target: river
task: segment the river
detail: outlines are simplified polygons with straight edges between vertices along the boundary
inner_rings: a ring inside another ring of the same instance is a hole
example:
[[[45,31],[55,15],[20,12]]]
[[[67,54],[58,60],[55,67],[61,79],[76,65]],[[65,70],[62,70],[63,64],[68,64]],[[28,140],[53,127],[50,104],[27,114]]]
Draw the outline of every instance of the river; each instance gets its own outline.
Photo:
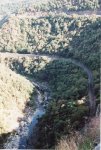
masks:
[[[31,136],[33,134],[33,130],[35,134],[36,129],[36,125],[38,122],[38,118],[43,117],[41,116],[45,114],[45,107],[48,101],[49,94],[48,91],[43,91],[43,92],[39,89],[40,88],[40,85],[38,85],[38,84],[34,82],[33,84],[38,86],[39,87],[39,88],[37,88],[36,86],[37,95],[35,99],[36,99],[35,101],[36,105],[36,109],[34,110],[33,111],[33,107],[26,106],[25,111],[24,109],[25,113],[24,119],[23,117],[19,123],[19,126],[15,131],[14,133],[13,131],[7,139],[6,143],[4,143],[4,149],[26,149],[26,147],[29,147],[30,149],[30,142],[29,144],[28,140]],[[35,132],[34,130],[35,128]]]

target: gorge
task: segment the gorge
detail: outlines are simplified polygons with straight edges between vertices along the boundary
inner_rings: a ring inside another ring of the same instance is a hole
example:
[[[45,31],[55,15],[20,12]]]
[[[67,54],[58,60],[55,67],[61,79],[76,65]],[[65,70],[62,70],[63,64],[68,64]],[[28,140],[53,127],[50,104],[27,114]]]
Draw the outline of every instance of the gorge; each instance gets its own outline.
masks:
[[[2,5],[2,10],[0,10],[1,17],[0,24],[0,115],[0,148],[7,149],[42,149],[71,150],[69,149],[78,150],[90,150],[94,149],[95,145],[99,144],[99,125],[100,103],[100,61],[101,39],[101,5],[99,1],[95,3],[94,1],[87,0],[86,3],[69,0],[69,1],[54,0],[45,4],[39,2],[38,5],[33,2],[26,3],[26,1],[18,8],[20,3],[15,6],[15,4],[11,5],[7,8],[8,5]],[[5,7],[8,13],[4,13]]]

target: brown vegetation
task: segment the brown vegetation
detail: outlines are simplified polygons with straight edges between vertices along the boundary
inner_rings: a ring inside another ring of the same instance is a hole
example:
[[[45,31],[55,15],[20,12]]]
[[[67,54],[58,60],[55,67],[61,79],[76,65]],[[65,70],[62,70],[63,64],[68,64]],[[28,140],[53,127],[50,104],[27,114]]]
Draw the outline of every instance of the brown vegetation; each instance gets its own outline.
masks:
[[[96,117],[92,118],[88,124],[87,123],[84,129],[84,133],[82,135],[79,133],[75,133],[73,134],[72,132],[72,135],[66,136],[62,138],[61,139],[58,144],[56,148],[56,150],[79,150],[77,149],[81,150],[85,150],[87,149],[92,150],[90,149],[94,148],[94,144],[98,144],[100,141],[100,117]]]

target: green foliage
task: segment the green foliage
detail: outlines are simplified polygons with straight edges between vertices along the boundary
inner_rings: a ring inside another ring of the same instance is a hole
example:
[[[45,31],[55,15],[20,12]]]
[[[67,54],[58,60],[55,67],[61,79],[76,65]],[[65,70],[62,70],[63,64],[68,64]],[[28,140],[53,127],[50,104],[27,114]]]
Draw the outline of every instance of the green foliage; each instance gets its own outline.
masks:
[[[79,150],[92,150],[94,148],[93,143],[93,141],[89,138],[86,137],[83,142],[83,143],[79,145]]]
[[[63,100],[56,102],[56,100],[51,102],[47,110],[45,115],[40,119],[39,118],[38,129],[38,136],[37,143],[35,143],[35,147],[38,148],[53,148],[52,145],[53,147],[56,143],[58,138],[59,139],[62,136],[70,133],[75,129],[82,127],[82,126],[84,123],[84,115],[85,117],[88,113],[88,108],[86,106],[82,106],[84,105],[78,107],[74,104],[72,105],[73,107],[70,106],[67,101],[63,101]],[[42,137],[44,138],[41,138]]]
[[[78,59],[82,61],[82,60],[87,64],[88,68],[89,66],[92,70],[95,66],[94,63],[97,62],[97,64],[95,64],[99,66],[96,66],[97,67],[99,68],[100,54],[101,46],[100,42],[101,44],[101,18],[97,19],[92,18],[92,23],[86,26],[83,30],[83,32],[81,29],[81,32],[74,36],[73,40],[70,43],[69,55],[72,55],[73,58]],[[68,56],[68,50],[69,49],[65,50],[65,55],[67,54]]]
[[[92,27],[93,22],[96,22],[97,19],[92,17],[91,18],[85,17],[68,17],[65,15],[62,15],[58,16],[49,16],[42,18],[37,19],[29,18],[24,18],[15,17],[10,18],[8,23],[5,23],[1,30],[0,37],[0,51],[26,53],[36,53],[40,52],[49,53],[59,53],[64,51],[64,49],[68,49],[67,54],[71,50],[70,43],[73,39],[74,37],[78,35],[79,37],[80,32],[87,26],[88,26],[90,23]],[[100,25],[100,19],[98,19],[99,22]]]
[[[37,78],[38,76],[38,72],[44,68],[46,64],[50,62],[50,59],[41,57],[40,58],[36,57],[33,58],[29,57],[19,57],[15,58],[11,56],[12,57],[0,57],[0,63],[4,64],[10,68],[12,70],[22,75],[29,77]]]
[[[46,81],[47,81],[50,86],[52,90],[53,96],[56,99],[73,99],[77,100],[77,99],[82,97],[87,94],[87,77],[83,72],[83,71],[78,68],[80,67],[77,67],[73,64],[67,61],[53,61],[53,62],[46,65],[44,69],[40,71],[39,76],[40,79]]]
[[[43,42],[44,44],[40,49],[36,46],[34,46],[38,53],[41,52],[53,53],[54,52],[61,55],[65,57],[70,57],[74,59],[77,59],[87,65],[87,67],[91,69],[93,73],[94,78],[95,90],[97,97],[99,97],[99,89],[100,61],[100,53],[101,45],[100,47],[101,40],[100,35],[101,37],[101,19],[99,18],[93,18],[89,19],[85,17],[83,18],[68,18],[66,17],[62,18],[58,16],[59,17],[53,17],[43,18],[35,21],[32,25],[33,25],[34,32],[36,28],[37,30],[36,34],[37,32],[41,30],[40,35],[42,32],[42,39],[37,39],[37,42],[41,42],[45,37],[46,39],[46,43]],[[49,63],[49,65],[45,65],[49,62],[49,60],[45,60],[42,58],[38,59],[24,58],[20,60],[15,59],[11,60],[10,67],[11,68],[18,71],[19,73],[32,76],[33,77],[38,77],[42,80],[43,80],[47,81],[50,85],[53,91],[53,96],[57,99],[62,98],[66,99],[71,97],[71,99],[75,97],[75,99],[76,99],[83,96],[87,94],[87,77],[81,72],[79,68],[74,65],[70,65],[70,64],[62,61],[58,62]],[[64,44],[63,42],[63,47],[61,50],[56,47],[60,45],[59,44],[62,35],[58,38],[58,42],[57,40],[58,34],[58,30],[62,32],[66,25],[67,32],[63,33],[64,39],[63,37]],[[51,24],[51,28],[49,37],[47,37],[45,33],[47,28],[44,28],[44,23],[47,24],[47,20],[49,22],[47,26],[46,27],[50,24]],[[51,35],[55,38],[51,41],[47,40]],[[64,49],[65,45],[65,41],[68,46]],[[24,34],[25,32],[25,25],[24,27]],[[52,41],[52,48],[50,45]],[[75,30],[77,32],[74,34]],[[48,48],[45,48],[45,44],[46,46]],[[33,45],[33,41],[31,42]],[[49,41],[48,43],[47,45],[47,41]],[[30,28],[27,29],[30,30]],[[71,39],[72,36],[72,41]],[[34,52],[34,47],[33,50]],[[81,94],[83,93],[84,95]]]
[[[82,62],[92,71],[94,80],[95,90],[96,95],[99,97],[99,93],[100,84],[99,86],[100,80],[100,60],[101,42],[101,19],[98,19],[91,24],[85,27],[80,33],[81,34],[76,35],[70,43],[69,50],[68,48],[64,50],[61,54],[62,55],[65,57],[70,57],[77,60]]]
[[[53,97],[55,97],[55,101],[52,101],[46,113],[39,121],[38,128],[39,126],[38,137],[38,143],[36,143],[36,148],[53,148],[53,147],[56,143],[57,139],[58,139],[63,135],[67,134],[74,129],[80,129],[84,123],[84,117],[89,114],[88,113],[88,108],[84,105],[76,106],[74,102],[79,98],[80,98],[87,95],[87,76],[79,68],[74,65],[69,63],[66,61],[54,61],[44,66],[46,67],[41,70],[40,69],[39,77],[40,79],[48,82],[51,87],[53,91]],[[100,48],[101,38],[100,39],[101,34],[100,30],[101,24],[101,20],[97,19],[96,21],[92,20],[92,23],[88,24],[85,28],[78,32],[70,42],[68,48],[67,48],[60,53],[62,56],[66,57],[70,57],[77,60],[82,62],[88,66],[92,71],[94,78],[95,90],[95,94],[98,99],[99,99],[99,83],[100,78],[99,76],[100,60],[99,55],[100,57],[100,52],[101,46]],[[80,148],[83,149],[91,149],[92,147],[92,141],[86,141],[85,139],[85,141]]]

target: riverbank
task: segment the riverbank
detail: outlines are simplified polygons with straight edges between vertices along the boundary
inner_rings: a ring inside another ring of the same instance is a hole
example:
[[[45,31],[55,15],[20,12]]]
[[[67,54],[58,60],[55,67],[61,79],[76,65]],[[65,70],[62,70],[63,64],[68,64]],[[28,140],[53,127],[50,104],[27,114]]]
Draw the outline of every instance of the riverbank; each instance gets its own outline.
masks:
[[[48,99],[48,95],[46,91],[44,93],[44,97],[42,94],[40,91],[41,90],[36,89],[37,96],[35,97],[36,109],[34,109],[34,108],[30,106],[26,106],[26,108],[24,110],[24,117],[21,119],[19,119],[19,127],[13,131],[7,139],[6,143],[4,143],[4,149],[26,149],[26,148],[28,145],[28,141],[29,137],[33,134],[33,129],[37,123],[38,122],[38,118],[42,116],[45,112],[45,108],[44,107],[46,103],[46,102]],[[34,84],[35,86],[35,81]]]

